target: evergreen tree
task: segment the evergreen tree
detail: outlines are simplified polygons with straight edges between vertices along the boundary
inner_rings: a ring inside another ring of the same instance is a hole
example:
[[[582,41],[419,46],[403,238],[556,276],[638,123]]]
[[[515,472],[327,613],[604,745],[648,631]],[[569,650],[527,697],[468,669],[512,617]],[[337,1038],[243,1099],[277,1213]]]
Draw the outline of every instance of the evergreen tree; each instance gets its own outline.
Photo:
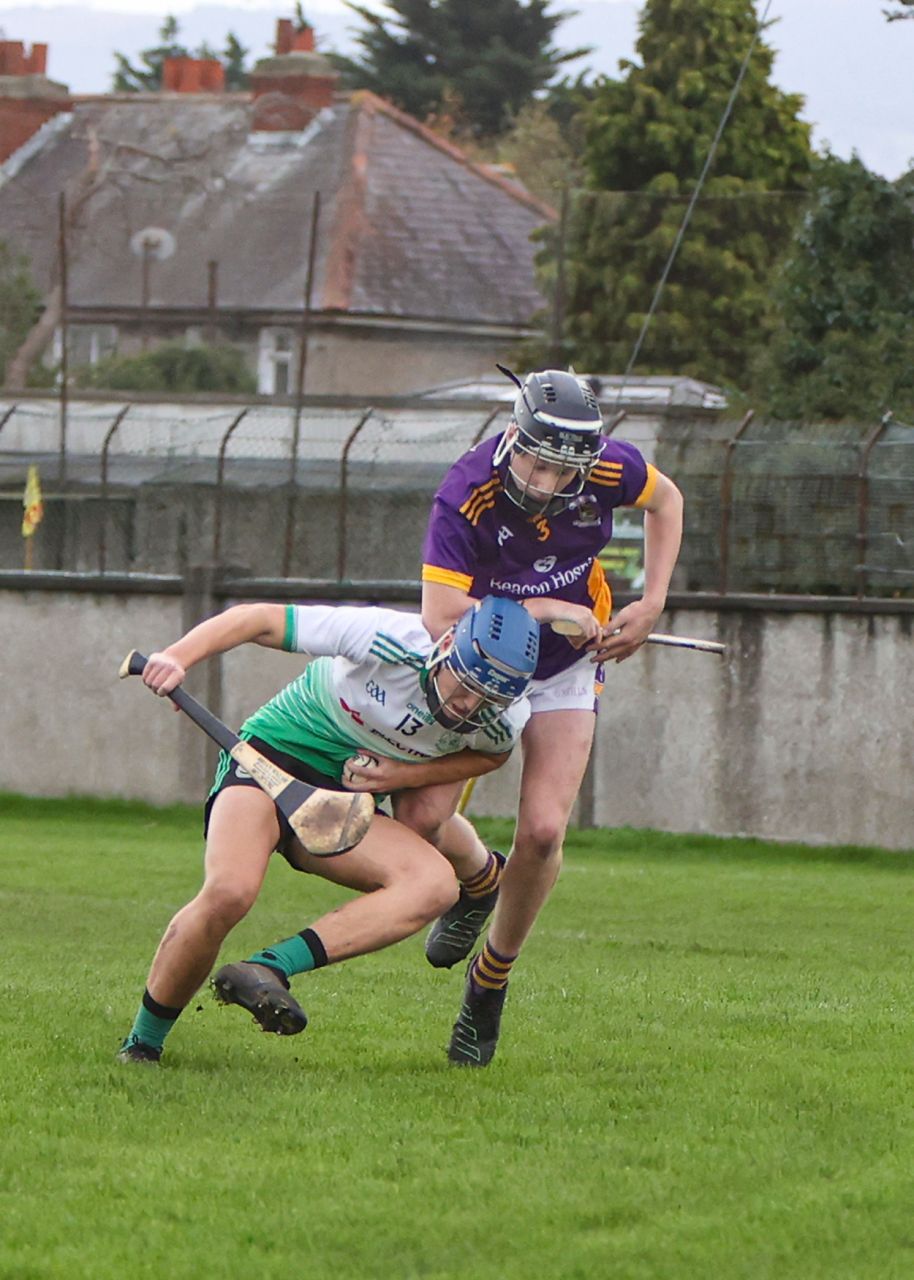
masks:
[[[505,131],[512,120],[556,74],[561,65],[590,51],[584,48],[562,54],[550,44],[556,29],[570,12],[549,12],[549,0],[408,0],[390,0],[385,6],[395,17],[381,17],[360,4],[347,4],[366,23],[357,40],[363,52],[360,60],[332,56],[349,87],[371,89],[421,120],[456,105],[474,137],[493,137]]]
[[[894,184],[869,171],[856,155],[848,162],[828,154],[815,165],[810,207],[798,229],[772,290],[772,338],[757,366],[757,398],[776,416],[784,418],[840,418],[857,416],[873,423],[889,407],[900,416],[914,416],[914,184],[914,172]]]
[[[13,252],[4,241],[0,241],[0,382],[4,379],[7,363],[17,350],[38,318],[41,308],[41,296],[34,284],[27,259]]]
[[[587,185],[572,203],[566,249],[566,354],[578,367],[614,373],[626,367],[758,24],[752,0],[647,0],[640,23],[639,63],[622,62],[623,80],[600,80],[585,111]],[[726,383],[744,380],[751,350],[759,344],[770,273],[789,238],[811,166],[809,127],[798,120],[802,98],[782,93],[769,82],[773,53],[761,37],[755,45],[741,88],[637,363],[640,372],[681,373]]]
[[[226,37],[226,43],[221,58],[225,71],[225,79],[226,89],[230,91],[241,91],[248,88],[249,79],[246,67],[246,59],[250,51],[243,46],[233,32],[229,32]]]
[[[163,63],[167,57],[190,57],[188,49],[178,42],[179,25],[174,15],[167,15],[158,33],[160,41],[158,45],[141,51],[139,55],[139,66],[133,66],[125,55],[118,52],[114,54],[117,67],[113,80],[112,88],[116,92],[131,92],[158,91],[161,87]]]
[[[167,57],[191,57],[221,61],[225,69],[226,87],[229,91],[247,88],[247,73],[245,62],[249,50],[245,49],[232,32],[227,33],[225,50],[220,54],[205,41],[193,52],[179,40],[179,23],[173,15],[167,15],[159,31],[159,44],[140,52],[138,65],[134,66],[124,54],[115,51],[116,69],[112,85],[114,92],[155,92],[161,90],[163,65]]]

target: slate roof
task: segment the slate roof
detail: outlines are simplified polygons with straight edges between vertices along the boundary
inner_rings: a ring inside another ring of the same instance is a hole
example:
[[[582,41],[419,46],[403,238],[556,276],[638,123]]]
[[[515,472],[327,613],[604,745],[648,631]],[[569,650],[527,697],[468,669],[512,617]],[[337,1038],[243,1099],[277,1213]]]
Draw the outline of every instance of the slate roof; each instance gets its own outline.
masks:
[[[160,226],[175,239],[175,253],[151,267],[149,304],[153,308],[206,308],[208,259],[218,260],[218,310],[300,311],[305,289],[313,194],[320,190],[322,203],[311,307],[359,315],[524,326],[544,303],[534,284],[532,232],[555,216],[553,211],[513,183],[476,164],[417,122],[368,92],[335,98],[301,133],[251,133],[253,107],[248,95],[127,95],[77,100],[70,120],[56,119],[0,170],[0,235],[31,258],[36,281],[45,292],[56,277],[58,191],[65,187],[73,212],[69,243],[69,304],[75,308],[134,308],[140,303],[142,267],[129,242],[138,230]]]

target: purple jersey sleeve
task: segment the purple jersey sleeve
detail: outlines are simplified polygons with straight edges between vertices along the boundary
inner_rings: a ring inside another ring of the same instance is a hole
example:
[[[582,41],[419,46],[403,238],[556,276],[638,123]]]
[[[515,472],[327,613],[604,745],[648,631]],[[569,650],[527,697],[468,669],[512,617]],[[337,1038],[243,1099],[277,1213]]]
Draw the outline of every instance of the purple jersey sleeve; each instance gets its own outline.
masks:
[[[642,505],[648,500],[656,482],[656,470],[648,464],[636,446],[624,441],[610,440],[604,448],[604,452],[593,473],[593,482],[601,487],[609,485],[612,489],[611,506],[629,506]]]
[[[465,591],[469,591],[479,558],[474,528],[460,513],[440,500],[436,500],[433,505],[424,543],[422,579],[456,587]]]

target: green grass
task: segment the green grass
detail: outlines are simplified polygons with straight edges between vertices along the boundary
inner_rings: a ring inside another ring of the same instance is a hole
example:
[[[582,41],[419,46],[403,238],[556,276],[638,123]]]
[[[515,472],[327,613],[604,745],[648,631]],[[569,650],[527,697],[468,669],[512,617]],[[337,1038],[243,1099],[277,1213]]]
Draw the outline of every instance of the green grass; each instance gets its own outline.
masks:
[[[201,849],[197,811],[0,796],[2,964],[0,971],[0,1278],[8,1280],[156,1277],[160,1280],[579,1280],[818,1280],[907,1280],[914,1272],[914,860],[905,855],[622,831],[572,834],[564,872],[512,981],[499,1055],[486,1072],[450,1068],[443,1052],[460,998],[463,975],[429,970],[419,940],[296,981],[312,1026],[297,1040],[263,1036],[238,1009],[219,1009],[204,992],[180,1020],[159,1070],[119,1067],[112,1058],[133,1017],[152,952],[170,915],[198,886]],[[338,889],[276,863],[258,904],[225,946],[227,960],[303,926],[341,898]],[[506,823],[483,826],[495,842],[509,838]]]

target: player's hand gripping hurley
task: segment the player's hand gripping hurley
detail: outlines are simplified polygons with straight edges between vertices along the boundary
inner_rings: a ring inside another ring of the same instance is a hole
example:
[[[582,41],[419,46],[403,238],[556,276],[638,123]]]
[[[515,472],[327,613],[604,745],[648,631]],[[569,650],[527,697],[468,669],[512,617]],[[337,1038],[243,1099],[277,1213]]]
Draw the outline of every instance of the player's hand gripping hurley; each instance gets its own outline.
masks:
[[[168,698],[247,771],[285,817],[305,849],[316,856],[328,856],[344,852],[358,844],[365,835],[374,815],[374,797],[365,793],[338,792],[312,786],[293,777],[270,761],[250,744],[242,740],[206,708],[179,686],[167,694]],[[119,673],[121,678],[142,674],[148,659],[136,650],[132,650],[123,661]]]
[[[650,633],[646,639],[646,643],[664,646],[690,649],[722,656],[726,650],[725,645],[719,642],[689,637],[684,637],[663,633]],[[557,618],[550,623],[551,629],[557,634],[569,637],[580,637],[584,633],[579,623],[571,619]]]

